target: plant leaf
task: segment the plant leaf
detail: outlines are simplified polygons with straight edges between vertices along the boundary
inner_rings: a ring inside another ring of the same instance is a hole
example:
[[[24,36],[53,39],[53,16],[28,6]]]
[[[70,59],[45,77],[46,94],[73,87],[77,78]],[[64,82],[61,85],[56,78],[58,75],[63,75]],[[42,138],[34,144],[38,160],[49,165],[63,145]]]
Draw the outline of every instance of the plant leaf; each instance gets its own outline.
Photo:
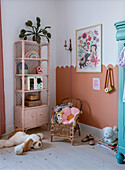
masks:
[[[48,41],[49,44],[49,39],[50,38],[46,37]]]
[[[40,29],[38,33],[41,33],[43,30],[44,29]]]
[[[25,34],[26,30],[24,29],[23,28],[20,32],[21,34]]]
[[[47,33],[48,38],[51,38],[51,34],[49,33]]]
[[[26,32],[34,33],[35,32],[31,31],[26,30]]]
[[[28,20],[25,24],[27,25],[25,26],[30,26],[31,28],[32,24],[32,21]]]
[[[40,44],[41,40],[41,37],[38,35],[36,38],[37,43]]]
[[[51,26],[47,26],[43,29],[51,28]]]
[[[24,34],[27,36],[31,35],[33,34]]]
[[[22,38],[26,35],[23,34],[19,34],[19,37]]]
[[[46,32],[48,31],[44,30],[41,32],[45,35],[48,33]]]
[[[27,40],[27,36],[26,37],[25,35],[24,40]]]
[[[36,17],[37,23],[40,23],[41,21],[39,17]]]

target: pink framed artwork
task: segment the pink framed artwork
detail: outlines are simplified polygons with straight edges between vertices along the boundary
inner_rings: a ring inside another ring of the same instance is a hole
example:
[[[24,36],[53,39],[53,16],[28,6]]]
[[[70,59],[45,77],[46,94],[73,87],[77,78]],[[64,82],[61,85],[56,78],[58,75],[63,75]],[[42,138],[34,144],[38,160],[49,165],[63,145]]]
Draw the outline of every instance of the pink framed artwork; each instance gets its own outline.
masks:
[[[101,72],[101,56],[102,40],[101,35],[102,26],[101,24],[93,26],[89,27],[88,27],[81,29],[76,30],[76,71],[79,72]]]

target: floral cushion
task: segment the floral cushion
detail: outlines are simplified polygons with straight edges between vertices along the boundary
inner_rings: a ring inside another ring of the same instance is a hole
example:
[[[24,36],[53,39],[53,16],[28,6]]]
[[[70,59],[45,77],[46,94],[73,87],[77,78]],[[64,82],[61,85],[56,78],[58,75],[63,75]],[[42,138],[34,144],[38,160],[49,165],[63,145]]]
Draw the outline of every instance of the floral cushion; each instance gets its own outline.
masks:
[[[78,108],[74,107],[71,108],[67,107],[62,110],[63,111],[63,115],[62,116],[63,120],[62,124],[69,124],[73,123],[74,119],[77,114],[79,114],[80,110]]]

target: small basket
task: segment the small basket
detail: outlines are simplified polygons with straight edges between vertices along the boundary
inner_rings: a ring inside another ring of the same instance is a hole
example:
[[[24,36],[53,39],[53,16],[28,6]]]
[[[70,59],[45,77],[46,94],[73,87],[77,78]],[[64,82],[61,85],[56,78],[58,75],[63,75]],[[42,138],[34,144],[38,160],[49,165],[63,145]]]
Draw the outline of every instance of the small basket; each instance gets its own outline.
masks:
[[[27,98],[26,99],[30,101],[34,101],[38,100],[38,96],[36,95],[27,95]]]
[[[32,107],[37,106],[41,106],[42,104],[42,100],[30,101],[26,100],[25,102],[25,106]]]

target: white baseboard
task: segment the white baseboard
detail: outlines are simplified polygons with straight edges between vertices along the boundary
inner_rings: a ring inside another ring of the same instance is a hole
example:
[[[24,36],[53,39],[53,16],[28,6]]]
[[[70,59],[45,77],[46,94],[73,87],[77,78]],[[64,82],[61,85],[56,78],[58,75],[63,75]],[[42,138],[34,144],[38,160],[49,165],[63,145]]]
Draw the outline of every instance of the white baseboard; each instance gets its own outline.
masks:
[[[103,136],[103,130],[98,128],[93,127],[85,124],[79,123],[81,132],[86,134],[90,134],[99,138],[102,138]]]

